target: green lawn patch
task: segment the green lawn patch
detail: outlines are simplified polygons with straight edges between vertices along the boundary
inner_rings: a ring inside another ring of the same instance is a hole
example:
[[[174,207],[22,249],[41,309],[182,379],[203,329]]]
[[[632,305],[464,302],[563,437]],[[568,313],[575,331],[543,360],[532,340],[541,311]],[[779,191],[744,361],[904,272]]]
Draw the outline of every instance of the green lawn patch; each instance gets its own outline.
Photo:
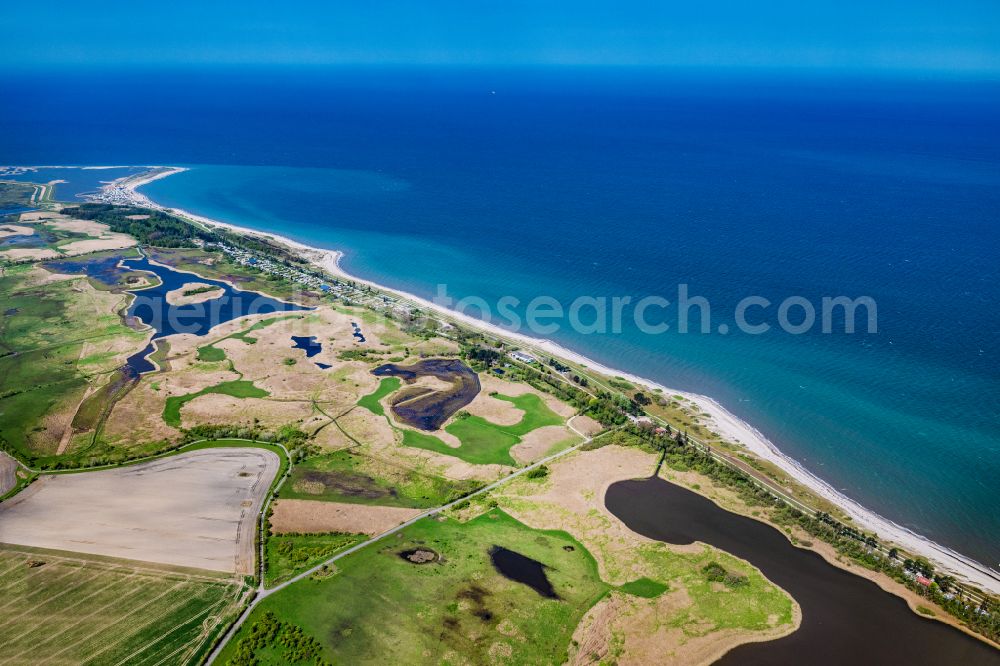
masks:
[[[495,398],[512,403],[525,414],[518,423],[506,426],[499,425],[475,415],[461,415],[444,429],[462,442],[459,448],[449,446],[436,437],[410,430],[403,430],[403,444],[453,456],[474,464],[501,464],[516,467],[517,463],[510,455],[510,449],[521,441],[522,436],[540,427],[563,424],[563,419],[552,411],[537,394],[527,393],[516,397],[493,394]]]
[[[488,464],[495,463],[514,466],[518,463],[509,454],[510,449],[520,441],[519,437],[507,431],[502,427],[477,416],[460,417],[444,429],[461,440],[461,447],[455,448],[445,446],[446,451],[441,451],[475,464]]]
[[[225,351],[212,345],[208,345],[197,348],[197,360],[207,362],[219,362],[226,359]]]
[[[380,401],[386,396],[397,390],[402,384],[401,380],[397,377],[388,377],[382,379],[377,389],[372,393],[364,396],[358,401],[358,405],[367,409],[371,412],[378,415],[385,415],[384,409]]]
[[[463,524],[451,519],[424,519],[402,531],[399,537],[372,544],[340,560],[326,572],[294,584],[264,599],[220,655],[219,664],[229,662],[253,632],[253,626],[272,613],[274,618],[297,628],[322,646],[322,658],[331,663],[447,663],[458,655],[469,663],[495,663],[495,653],[504,654],[503,663],[563,664],[573,633],[584,614],[610,589],[599,577],[596,562],[582,545],[565,532],[533,530],[501,511],[495,510]],[[498,545],[542,563],[558,599],[546,598],[526,585],[503,577],[493,568],[488,551]],[[287,663],[287,655],[262,645],[252,653],[263,664]],[[401,555],[416,548],[434,551],[437,560],[417,565]],[[242,649],[253,647],[248,639]]]
[[[646,577],[645,577],[623,584],[618,588],[623,592],[635,596],[646,598],[656,598],[662,594],[668,589],[667,585]]]
[[[338,552],[364,541],[369,537],[363,534],[334,533],[324,534],[296,534],[272,535],[268,537],[265,550],[267,566],[265,574],[265,586],[272,587],[283,582],[331,557]]]
[[[174,396],[167,398],[163,413],[163,421],[174,428],[181,428],[180,408],[186,403],[202,395],[211,394],[222,394],[242,399],[249,398],[261,398],[269,396],[268,392],[255,386],[252,381],[240,380],[234,380],[209,387],[197,392],[180,396]]]

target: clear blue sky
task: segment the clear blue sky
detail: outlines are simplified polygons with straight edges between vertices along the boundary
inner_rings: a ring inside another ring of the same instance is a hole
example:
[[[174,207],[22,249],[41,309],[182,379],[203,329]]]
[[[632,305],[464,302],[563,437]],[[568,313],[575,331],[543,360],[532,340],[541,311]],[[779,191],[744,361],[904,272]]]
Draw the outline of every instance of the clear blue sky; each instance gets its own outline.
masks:
[[[0,16],[0,62],[9,67],[55,65],[248,63],[303,64],[465,64],[494,65],[570,64],[814,68],[858,70],[923,70],[1000,74],[1000,0],[706,0],[615,2],[522,0],[462,1],[327,0],[322,2],[175,0],[165,2],[104,0],[97,2],[6,2]]]

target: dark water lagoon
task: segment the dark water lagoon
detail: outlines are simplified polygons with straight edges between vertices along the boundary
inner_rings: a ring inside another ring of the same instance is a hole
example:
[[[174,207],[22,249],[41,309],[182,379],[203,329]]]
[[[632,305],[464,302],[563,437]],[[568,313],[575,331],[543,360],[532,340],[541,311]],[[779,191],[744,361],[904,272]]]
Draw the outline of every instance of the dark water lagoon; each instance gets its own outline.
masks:
[[[605,500],[607,508],[633,530],[642,535],[671,544],[688,544],[698,541],[712,545],[750,562],[774,583],[789,592],[802,608],[802,625],[790,635],[773,641],[743,645],[729,652],[717,663],[734,665],[793,664],[829,665],[852,664],[960,664],[964,666],[1000,664],[1000,652],[957,630],[933,620],[924,619],[911,612],[903,600],[881,590],[875,583],[830,565],[815,552],[794,547],[780,531],[762,522],[726,511],[704,497],[658,477],[618,482],[609,487]]]
[[[473,400],[481,390],[481,385],[477,374],[461,361],[456,359],[424,359],[407,367],[391,363],[377,367],[371,372],[378,377],[399,377],[409,384],[422,376],[432,376],[451,384],[450,389],[437,391],[420,387],[405,388],[398,392],[391,408],[393,413],[400,421],[422,430],[431,431],[439,429],[446,420]]]
[[[546,566],[538,561],[519,553],[500,546],[493,546],[489,551],[492,564],[498,573],[511,580],[527,585],[545,598],[558,599],[559,595],[555,591],[545,572]]]
[[[139,271],[155,274],[159,281],[155,286],[127,291],[135,297],[126,313],[127,320],[138,320],[154,329],[154,334],[149,346],[126,359],[126,372],[136,375],[155,370],[155,365],[147,359],[155,348],[155,340],[178,333],[204,335],[219,324],[248,315],[288,311],[308,310],[309,308],[271,298],[255,292],[237,289],[225,282],[214,280],[153,263],[146,256],[123,259],[120,254],[84,260],[75,259],[47,262],[44,266],[55,272],[70,274],[85,274],[90,278],[110,287],[123,285],[130,272]],[[205,302],[180,305],[167,303],[166,294],[192,282],[204,283],[223,289],[223,295]]]

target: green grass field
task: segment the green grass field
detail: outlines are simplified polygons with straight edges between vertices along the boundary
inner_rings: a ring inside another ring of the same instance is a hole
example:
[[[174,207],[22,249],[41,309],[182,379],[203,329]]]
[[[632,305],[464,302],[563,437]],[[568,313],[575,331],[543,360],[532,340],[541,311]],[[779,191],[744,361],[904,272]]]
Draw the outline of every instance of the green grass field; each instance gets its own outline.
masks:
[[[480,485],[474,481],[456,481],[418,472],[351,450],[344,450],[309,458],[295,466],[290,477],[281,490],[281,498],[305,499],[415,508],[428,508],[442,505],[467,494]]]
[[[565,661],[571,636],[585,612],[611,589],[599,579],[596,562],[580,544],[564,532],[533,530],[497,509],[463,524],[451,519],[425,519],[402,532],[399,537],[372,545],[335,563],[337,570],[329,575],[303,580],[271,596],[261,603],[221,655],[219,664],[226,664],[236,654],[240,642],[269,611],[321,644],[325,659],[333,663],[507,663],[560,664]],[[499,575],[490,563],[489,550],[497,544],[541,562],[559,599],[545,598],[530,587]],[[438,561],[419,565],[409,562],[399,554],[415,547],[430,548],[441,556]],[[255,654],[262,664],[284,663],[279,649],[263,648]]]
[[[180,396],[172,396],[166,399],[163,414],[163,421],[174,428],[181,428],[181,420],[180,409],[186,403],[202,395],[211,394],[222,394],[242,399],[249,398],[261,398],[269,396],[268,392],[255,386],[252,381],[240,380],[235,380],[208,387],[197,392]]]
[[[669,589],[667,585],[651,579],[647,577],[644,577],[619,586],[621,591],[631,595],[646,598],[654,598],[659,596]]]
[[[232,618],[240,588],[233,580],[213,573],[170,569],[153,565],[2,545],[0,549],[0,589],[4,589],[4,611],[0,623],[0,645],[4,646],[2,659],[9,663],[138,664],[194,664],[209,640],[222,629],[221,619]],[[29,566],[29,562],[45,562],[39,566]]]
[[[546,426],[563,424],[563,418],[553,412],[537,394],[527,393],[516,397],[494,394],[494,398],[511,402],[524,413],[519,423],[506,426],[498,425],[478,416],[472,415],[461,416],[445,427],[445,431],[458,438],[462,445],[457,448],[450,447],[435,436],[406,429],[402,431],[404,445],[421,448],[456,457],[474,464],[498,464],[517,466],[517,462],[510,456],[510,449],[521,441],[521,437],[535,429]]]
[[[127,329],[115,311],[115,305],[123,303],[120,297],[84,288],[86,283],[79,280],[58,281],[35,287],[29,282],[30,266],[11,267],[0,280],[0,299],[4,312],[0,319],[0,435],[12,451],[26,459],[36,459],[53,455],[63,431],[48,432],[45,417],[58,410],[73,410],[83,396],[89,380],[102,385],[118,365],[111,353],[82,355],[85,343],[99,346],[120,338],[126,338],[138,348],[143,344],[144,334]]]
[[[367,536],[362,534],[330,533],[329,534],[273,535],[268,537],[265,550],[267,561],[265,577],[265,586],[271,587],[291,578],[295,575],[329,558],[338,552],[366,540]]]
[[[367,409],[373,413],[382,416],[386,413],[380,402],[384,397],[399,389],[402,383],[400,379],[396,377],[388,377],[382,379],[377,389],[372,393],[364,396],[358,401],[358,405]]]

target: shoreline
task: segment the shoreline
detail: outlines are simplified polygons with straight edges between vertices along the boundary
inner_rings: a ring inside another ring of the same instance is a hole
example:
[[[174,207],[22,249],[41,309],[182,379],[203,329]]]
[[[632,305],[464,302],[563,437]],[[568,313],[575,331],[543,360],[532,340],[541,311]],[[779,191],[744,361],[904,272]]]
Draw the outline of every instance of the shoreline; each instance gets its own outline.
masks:
[[[563,358],[610,377],[618,376],[636,384],[686,398],[708,416],[706,426],[765,461],[772,463],[814,494],[842,509],[858,528],[877,534],[880,540],[893,542],[912,554],[922,556],[960,579],[993,594],[1000,594],[1000,573],[973,559],[904,527],[851,499],[805,468],[801,463],[781,452],[779,448],[758,430],[735,415],[710,396],[672,389],[652,380],[607,366],[550,340],[510,331],[494,324],[450,309],[413,294],[352,275],[339,265],[344,252],[310,246],[283,236],[212,219],[181,209],[162,206],[136,190],[143,185],[189,169],[182,167],[155,166],[149,171],[119,179],[102,188],[102,192],[118,191],[126,195],[134,205],[165,211],[201,224],[225,228],[237,233],[269,238],[301,252],[310,263],[337,277],[370,286],[475,329],[483,330],[492,336],[516,342],[549,355]]]

